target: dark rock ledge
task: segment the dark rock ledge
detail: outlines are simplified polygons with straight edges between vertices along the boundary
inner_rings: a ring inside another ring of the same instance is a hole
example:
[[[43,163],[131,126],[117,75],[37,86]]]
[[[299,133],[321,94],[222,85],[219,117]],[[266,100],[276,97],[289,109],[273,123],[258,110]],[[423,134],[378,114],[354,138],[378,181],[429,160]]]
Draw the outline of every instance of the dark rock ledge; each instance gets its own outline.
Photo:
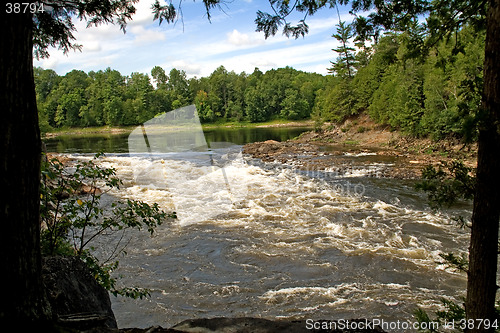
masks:
[[[227,318],[193,319],[184,321],[170,328],[164,328],[157,326],[144,329],[134,328],[128,328],[118,329],[112,309],[108,292],[97,283],[84,263],[76,257],[57,257],[44,258],[42,271],[44,283],[47,295],[56,324],[55,332],[120,333],[162,333],[166,332],[227,333],[295,333],[328,332],[333,333],[348,332],[352,333],[359,332],[385,332],[378,327],[362,330],[343,330],[337,329],[327,321],[323,321],[326,326],[317,323],[317,327],[332,327],[332,329],[309,329],[305,320],[290,321],[272,320],[257,318]]]
[[[70,328],[74,327],[82,329],[98,326],[117,328],[117,324],[111,307],[111,303],[108,292],[97,282],[90,272],[85,263],[76,257],[69,257],[56,256],[43,258],[42,273],[43,282],[54,319],[62,326]]]

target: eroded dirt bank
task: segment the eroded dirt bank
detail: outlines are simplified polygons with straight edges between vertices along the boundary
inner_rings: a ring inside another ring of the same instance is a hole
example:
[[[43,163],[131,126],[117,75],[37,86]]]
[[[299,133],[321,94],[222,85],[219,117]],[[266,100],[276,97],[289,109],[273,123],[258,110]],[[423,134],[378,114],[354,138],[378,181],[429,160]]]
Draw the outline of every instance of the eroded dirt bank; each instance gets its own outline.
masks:
[[[476,145],[465,145],[459,141],[445,140],[437,142],[429,139],[412,138],[374,123],[368,116],[363,115],[350,120],[339,126],[326,124],[321,131],[307,132],[297,138],[283,142],[279,142],[271,140],[253,143],[245,145],[243,152],[266,162],[278,162],[294,166],[307,171],[328,171],[343,174],[350,172],[361,165],[375,163],[380,165],[370,176],[412,179],[420,177],[422,169],[427,165],[436,165],[454,160],[459,160],[471,167],[476,167],[477,151]],[[352,157],[359,157],[355,162]]]

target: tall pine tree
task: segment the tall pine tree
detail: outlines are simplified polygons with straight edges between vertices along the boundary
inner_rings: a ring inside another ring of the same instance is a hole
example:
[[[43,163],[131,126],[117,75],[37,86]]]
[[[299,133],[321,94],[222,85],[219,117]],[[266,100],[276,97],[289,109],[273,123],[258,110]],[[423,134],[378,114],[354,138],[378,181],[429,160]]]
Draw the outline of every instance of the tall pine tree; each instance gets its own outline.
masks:
[[[349,46],[350,41],[354,36],[352,26],[344,21],[340,21],[337,25],[336,33],[332,35],[340,44],[337,48],[331,49],[338,54],[335,62],[331,62],[332,67],[328,69],[328,72],[342,78],[351,78],[354,76],[356,65],[356,57],[355,48]]]

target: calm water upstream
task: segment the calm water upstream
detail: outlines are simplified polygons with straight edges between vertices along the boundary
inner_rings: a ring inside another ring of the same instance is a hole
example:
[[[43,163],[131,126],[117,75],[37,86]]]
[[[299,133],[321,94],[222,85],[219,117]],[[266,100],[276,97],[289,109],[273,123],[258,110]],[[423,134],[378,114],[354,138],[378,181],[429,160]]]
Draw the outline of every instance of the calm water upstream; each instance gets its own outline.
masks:
[[[417,306],[431,310],[436,310],[443,296],[454,300],[464,295],[465,275],[449,271],[435,262],[440,261],[439,253],[466,250],[468,234],[454,225],[449,217],[455,214],[470,215],[469,207],[445,213],[434,213],[427,208],[425,195],[414,191],[412,182],[366,177],[367,172],[389,161],[370,154],[351,155],[356,172],[341,176],[326,172],[299,172],[291,167],[275,163],[264,163],[239,155],[242,143],[269,139],[284,140],[297,135],[305,129],[291,129],[213,130],[205,134],[210,151],[185,151],[181,153],[129,153],[127,136],[71,138],[57,138],[47,142],[48,150],[72,154],[84,159],[92,158],[89,153],[103,150],[109,153],[101,162],[104,166],[115,167],[125,186],[111,195],[122,198],[132,198],[160,204],[165,210],[178,212],[180,220],[162,225],[152,237],[146,232],[129,232],[123,237],[128,243],[126,256],[120,258],[120,266],[116,274],[121,275],[120,283],[152,289],[151,298],[144,300],[134,300],[112,297],[113,307],[120,327],[171,326],[187,318],[226,316],[248,316],[270,318],[335,319],[378,318],[390,321],[414,321],[413,314]],[[102,240],[101,247],[103,254],[114,239]]]
[[[129,134],[101,134],[73,135],[63,135],[45,140],[48,152],[69,153],[94,153],[100,151],[107,153],[129,153],[128,138]],[[284,141],[293,138],[310,129],[303,127],[297,127],[293,128],[218,128],[208,129],[204,131],[205,137],[208,144],[215,142],[228,142],[238,145],[243,145],[247,143],[269,140]]]

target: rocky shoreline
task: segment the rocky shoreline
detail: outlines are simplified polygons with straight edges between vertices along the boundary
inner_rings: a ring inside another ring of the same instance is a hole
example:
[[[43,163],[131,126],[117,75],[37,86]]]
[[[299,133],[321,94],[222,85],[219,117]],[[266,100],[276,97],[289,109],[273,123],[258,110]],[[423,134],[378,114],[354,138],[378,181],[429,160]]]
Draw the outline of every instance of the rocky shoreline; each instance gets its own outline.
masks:
[[[339,126],[326,124],[321,131],[314,131],[306,132],[297,138],[283,142],[279,142],[272,140],[247,144],[243,149],[243,153],[266,162],[276,162],[294,167],[306,171],[326,171],[344,175],[356,169],[375,164],[380,166],[366,176],[406,179],[420,179],[422,169],[427,165],[436,165],[454,160],[461,160],[466,166],[475,167],[477,156],[477,147],[473,145],[466,146],[462,143],[450,140],[437,142],[429,139],[410,138],[399,133],[377,125],[366,116],[360,116]],[[357,159],[352,157],[362,157]]]

